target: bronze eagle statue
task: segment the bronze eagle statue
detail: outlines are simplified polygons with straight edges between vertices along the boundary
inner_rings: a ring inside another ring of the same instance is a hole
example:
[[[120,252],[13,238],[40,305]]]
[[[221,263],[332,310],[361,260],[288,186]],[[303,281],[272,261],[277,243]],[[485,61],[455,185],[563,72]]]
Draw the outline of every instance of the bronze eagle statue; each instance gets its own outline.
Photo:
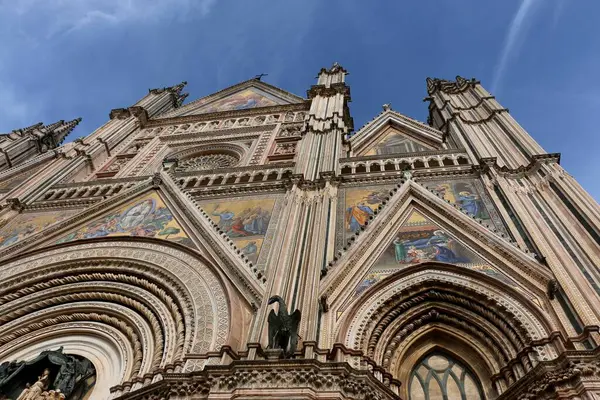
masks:
[[[297,309],[290,315],[288,312],[286,302],[279,296],[272,296],[267,303],[270,305],[277,302],[279,305],[279,310],[277,314],[272,309],[268,317],[268,348],[273,349],[283,349],[285,359],[291,357],[295,352],[299,338],[298,331],[301,315],[301,311]]]

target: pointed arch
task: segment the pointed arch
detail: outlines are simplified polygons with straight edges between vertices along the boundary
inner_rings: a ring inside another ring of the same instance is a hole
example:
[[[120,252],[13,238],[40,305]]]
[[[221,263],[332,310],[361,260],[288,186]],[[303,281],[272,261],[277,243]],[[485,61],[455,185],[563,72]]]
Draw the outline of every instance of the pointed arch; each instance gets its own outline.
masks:
[[[553,330],[553,325],[548,316],[521,292],[499,281],[470,270],[442,263],[424,263],[407,267],[403,270],[387,277],[360,295],[343,314],[337,325],[335,340],[354,350],[360,350],[364,355],[385,369],[406,385],[412,365],[433,348],[443,349],[453,354],[469,354],[465,364],[482,370],[478,377],[483,383],[487,394],[501,392],[532,368],[541,360],[551,359],[556,355],[549,338]]]

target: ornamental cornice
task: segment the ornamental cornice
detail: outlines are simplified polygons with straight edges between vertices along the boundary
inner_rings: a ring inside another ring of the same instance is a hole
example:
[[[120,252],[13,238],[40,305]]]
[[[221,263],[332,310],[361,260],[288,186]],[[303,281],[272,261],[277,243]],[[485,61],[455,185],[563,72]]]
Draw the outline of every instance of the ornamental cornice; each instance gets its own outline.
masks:
[[[417,152],[409,153],[396,153],[381,155],[358,156],[354,157],[340,158],[339,161],[340,163],[347,162],[359,161],[376,160],[381,160],[395,158],[407,158],[423,156],[448,155],[462,155],[466,156],[466,150],[461,148],[457,149],[445,149],[426,151]]]
[[[192,176],[206,175],[221,174],[225,174],[239,172],[249,172],[253,171],[260,172],[268,172],[270,171],[288,168],[294,168],[296,163],[294,162],[282,162],[282,163],[262,165],[255,165],[235,167],[215,169],[211,170],[196,171],[174,172],[173,176],[177,178],[181,177]]]
[[[539,154],[531,156],[530,164],[522,165],[517,168],[511,169],[504,165],[500,167],[497,162],[497,158],[495,157],[482,158],[480,162],[488,168],[492,168],[496,170],[499,175],[511,178],[518,178],[531,175],[531,174],[536,173],[542,164],[555,163],[560,164],[561,153],[546,153],[544,154]]]
[[[290,184],[285,180],[279,180],[281,181],[228,185],[220,185],[216,187],[212,187],[188,189],[183,189],[185,192],[190,194],[196,200],[201,200],[209,198],[213,198],[230,196],[278,193],[284,193]]]
[[[246,135],[245,137],[249,137],[253,138],[258,137],[261,133],[270,132],[275,129],[277,123],[270,124],[230,128],[211,130],[204,130],[195,132],[191,131],[192,132],[177,133],[166,135],[159,135],[160,141],[169,142],[180,140],[198,139],[199,138],[206,140],[222,139],[223,137],[232,138],[237,138],[237,136]],[[146,128],[150,128],[147,125]]]
[[[342,94],[349,102],[351,98],[350,93],[350,87],[342,82],[334,83],[329,86],[323,85],[313,85],[307,92],[307,97],[311,100],[318,96],[325,97],[331,97],[337,94]]]
[[[204,370],[191,373],[164,373],[161,380],[140,390],[124,394],[116,398],[120,400],[167,399],[171,396],[218,395],[235,395],[239,390],[250,389],[255,393],[262,393],[266,396],[272,395],[274,389],[280,393],[287,392],[291,395],[324,392],[337,392],[346,399],[359,400],[399,400],[398,395],[367,371],[354,369],[344,362],[324,362],[308,359],[295,360],[234,361],[228,365],[207,365]],[[112,390],[119,391],[120,387]]]
[[[93,180],[80,182],[66,183],[58,183],[53,186],[49,189],[73,188],[82,187],[88,187],[110,185],[115,185],[121,183],[138,182],[142,182],[148,179],[151,176],[135,176],[137,177],[132,177],[112,178],[108,180],[104,179],[100,180]]]
[[[182,123],[202,122],[206,121],[229,118],[233,117],[237,118],[249,116],[254,116],[273,113],[281,113],[289,111],[307,111],[310,107],[310,100],[304,100],[303,102],[299,103],[288,104],[238,110],[226,111],[192,115],[150,119],[146,126],[147,128]]]
[[[460,76],[456,76],[456,81],[450,81],[442,79],[436,78],[426,78],[427,90],[429,95],[433,95],[437,90],[441,91],[445,93],[454,94],[458,94],[463,92],[469,88],[476,85],[480,83],[479,81],[474,78],[468,80]]]

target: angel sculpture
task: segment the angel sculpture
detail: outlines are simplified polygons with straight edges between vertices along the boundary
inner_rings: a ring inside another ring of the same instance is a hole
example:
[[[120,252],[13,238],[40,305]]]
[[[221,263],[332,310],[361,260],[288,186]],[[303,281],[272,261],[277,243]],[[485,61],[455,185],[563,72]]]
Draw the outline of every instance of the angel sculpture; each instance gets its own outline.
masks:
[[[296,310],[290,315],[288,312],[286,302],[279,296],[272,296],[267,303],[270,305],[276,302],[280,305],[277,315],[272,309],[268,317],[268,349],[282,349],[284,353],[284,358],[290,358],[295,352],[299,338],[298,331],[301,315],[301,310]]]

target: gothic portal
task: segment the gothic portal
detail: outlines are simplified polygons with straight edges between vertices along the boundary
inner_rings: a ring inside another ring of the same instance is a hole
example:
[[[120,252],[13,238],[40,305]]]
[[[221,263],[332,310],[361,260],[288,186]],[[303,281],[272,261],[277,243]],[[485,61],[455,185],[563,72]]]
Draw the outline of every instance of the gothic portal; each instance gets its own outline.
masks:
[[[600,399],[600,207],[560,165],[559,153],[546,153],[477,80],[426,79],[430,115],[426,124],[407,117],[384,104],[382,112],[361,128],[354,131],[345,69],[337,64],[321,70],[305,99],[254,78],[184,105],[183,84],[152,90],[132,106],[111,110],[108,122],[82,139],[61,144],[80,120],[20,128],[0,138],[0,399],[354,399],[358,400],[491,399]]]

